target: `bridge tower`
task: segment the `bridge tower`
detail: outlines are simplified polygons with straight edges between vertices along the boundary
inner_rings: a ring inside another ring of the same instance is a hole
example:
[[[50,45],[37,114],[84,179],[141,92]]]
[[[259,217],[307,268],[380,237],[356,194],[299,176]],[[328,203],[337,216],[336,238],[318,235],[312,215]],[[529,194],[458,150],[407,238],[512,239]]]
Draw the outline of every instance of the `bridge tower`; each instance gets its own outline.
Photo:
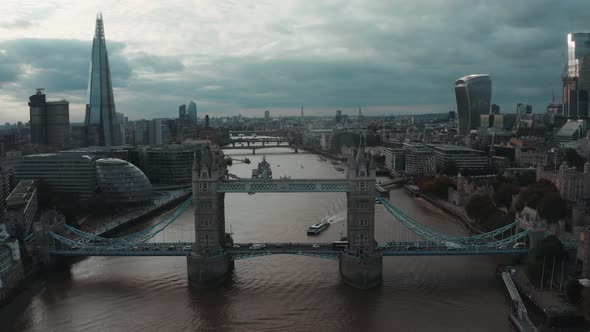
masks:
[[[340,256],[340,272],[344,281],[354,287],[364,289],[379,286],[382,280],[382,253],[376,251],[376,243],[374,237],[374,223],[375,209],[374,204],[375,198],[376,168],[373,158],[365,154],[364,144],[362,140],[356,156],[350,157],[348,163],[347,179],[351,189],[347,194],[347,236],[349,244],[349,251]]]
[[[229,275],[233,269],[233,263],[230,259],[229,255],[223,252],[225,241],[224,193],[217,193],[217,181],[225,172],[225,164],[220,150],[212,150],[209,145],[202,149],[200,161],[195,160],[193,164],[192,175],[194,213],[195,243],[187,258],[187,269],[189,282],[191,286],[199,288],[214,286],[224,281]]]

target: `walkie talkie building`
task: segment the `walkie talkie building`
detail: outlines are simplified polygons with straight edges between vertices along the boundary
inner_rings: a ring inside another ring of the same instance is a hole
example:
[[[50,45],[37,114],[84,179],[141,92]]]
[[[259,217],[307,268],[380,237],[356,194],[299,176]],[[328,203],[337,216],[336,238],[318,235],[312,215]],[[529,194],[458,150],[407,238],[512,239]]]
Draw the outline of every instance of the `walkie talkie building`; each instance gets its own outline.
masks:
[[[480,116],[484,114],[489,114],[490,110],[492,83],[490,76],[486,74],[476,74],[463,77],[455,81],[455,91],[457,103],[458,119],[458,130],[460,135],[468,135],[471,130],[477,130],[480,126]]]

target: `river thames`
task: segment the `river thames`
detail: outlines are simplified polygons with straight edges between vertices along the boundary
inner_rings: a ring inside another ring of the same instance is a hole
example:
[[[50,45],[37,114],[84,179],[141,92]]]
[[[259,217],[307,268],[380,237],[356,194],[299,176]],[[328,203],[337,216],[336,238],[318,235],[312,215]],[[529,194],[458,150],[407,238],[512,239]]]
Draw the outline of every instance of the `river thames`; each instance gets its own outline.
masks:
[[[69,270],[46,277],[0,311],[0,331],[316,331],[513,331],[507,316],[510,304],[503,285],[495,275],[496,265],[506,260],[501,258],[475,256],[457,257],[384,257],[383,285],[376,289],[365,291],[353,289],[345,285],[340,278],[337,262],[310,257],[277,255],[236,261],[231,281],[218,289],[194,290],[188,288],[185,257],[92,257],[75,262]],[[237,242],[331,242],[340,238],[346,218],[346,199],[344,193],[295,193],[291,194],[227,194],[226,199],[226,224]],[[239,177],[250,177],[251,171],[262,158],[263,151],[273,170],[273,177],[288,176],[295,178],[340,178],[345,176],[329,161],[321,161],[317,155],[305,153],[296,154],[287,149],[265,149],[252,156],[249,150],[226,150],[226,154],[239,158],[248,157],[253,163],[248,165],[235,162],[228,170]],[[391,201],[410,217],[441,231],[456,234],[465,234],[460,224],[423,201],[410,198],[400,189],[391,190]],[[418,239],[394,221],[380,205],[376,205],[376,240],[380,242],[396,240],[405,241]],[[193,241],[193,210],[189,209],[164,232],[151,240],[156,242]],[[331,221],[331,226],[317,237],[306,236],[307,227],[323,218]]]

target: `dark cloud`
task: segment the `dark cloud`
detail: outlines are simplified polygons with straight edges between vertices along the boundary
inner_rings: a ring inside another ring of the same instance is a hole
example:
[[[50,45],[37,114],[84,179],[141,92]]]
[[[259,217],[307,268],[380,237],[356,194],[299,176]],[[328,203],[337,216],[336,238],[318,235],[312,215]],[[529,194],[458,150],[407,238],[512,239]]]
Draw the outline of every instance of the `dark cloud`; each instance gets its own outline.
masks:
[[[121,88],[117,90],[117,109],[134,118],[175,115],[177,105],[192,99],[197,100],[201,110],[215,114],[231,114],[242,109],[297,109],[298,105],[330,111],[340,108],[355,108],[361,105],[370,115],[370,110],[384,107],[418,109],[423,105],[426,111],[444,112],[455,108],[453,81],[462,76],[475,73],[489,73],[493,80],[493,102],[501,104],[503,111],[513,111],[517,102],[532,103],[536,112],[541,112],[554,94],[559,97],[561,73],[564,63],[566,33],[589,31],[587,20],[590,14],[587,0],[566,0],[558,2],[547,0],[508,1],[466,0],[458,1],[432,0],[399,2],[342,0],[328,3],[319,1],[309,3],[289,19],[269,23],[259,36],[230,35],[246,45],[268,46],[268,57],[228,56],[209,51],[206,55],[177,57],[149,54],[149,47],[142,50],[134,44],[107,41],[114,85]],[[13,83],[27,90],[44,85],[54,91],[86,90],[91,41],[26,39],[0,43],[0,87]],[[159,45],[141,45],[154,48]]]
[[[184,67],[182,63],[176,58],[172,57],[167,57],[151,55],[143,53],[138,56],[133,57],[129,60],[133,63],[134,68],[138,68],[137,69],[155,73],[168,73],[181,71]]]
[[[77,40],[57,39],[19,39],[0,43],[0,48],[4,54],[3,64],[17,69],[17,73],[12,75],[11,83],[16,83],[21,89],[32,90],[37,87],[45,87],[55,92],[82,90],[87,89],[91,43]],[[121,55],[124,45],[120,43],[109,43],[109,59],[112,70],[113,86],[118,87],[128,86],[126,81],[130,78],[132,71],[127,59]]]

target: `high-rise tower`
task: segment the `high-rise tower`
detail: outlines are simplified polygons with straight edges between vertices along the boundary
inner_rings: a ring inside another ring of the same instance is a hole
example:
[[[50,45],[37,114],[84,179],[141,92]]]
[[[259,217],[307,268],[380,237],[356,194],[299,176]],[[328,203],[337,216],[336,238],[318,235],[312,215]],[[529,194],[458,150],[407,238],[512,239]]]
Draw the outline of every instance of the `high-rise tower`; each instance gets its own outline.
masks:
[[[70,140],[69,102],[65,100],[50,102],[46,100],[46,96],[41,88],[33,95],[29,97],[30,115],[31,143],[39,145],[46,145],[56,147],[62,147],[68,144]]]
[[[189,118],[195,125],[197,122],[197,106],[195,102],[191,100],[188,105],[187,112]]]
[[[114,99],[105,37],[102,14],[98,13],[96,21],[96,26],[92,49],[88,90],[88,103],[86,107],[86,113],[85,122],[87,130],[87,144],[92,145],[109,146],[118,143],[117,133],[114,127],[116,116]]]
[[[458,118],[458,129],[460,135],[468,135],[470,131],[479,129],[481,122],[481,115],[490,113],[491,96],[492,84],[490,76],[486,74],[476,74],[463,77],[455,81],[455,91],[457,104]]]
[[[575,118],[588,118],[590,114],[590,104],[589,100],[590,90],[590,33],[571,33],[567,35],[568,56],[567,65],[562,76],[563,90],[563,109],[565,116]]]

